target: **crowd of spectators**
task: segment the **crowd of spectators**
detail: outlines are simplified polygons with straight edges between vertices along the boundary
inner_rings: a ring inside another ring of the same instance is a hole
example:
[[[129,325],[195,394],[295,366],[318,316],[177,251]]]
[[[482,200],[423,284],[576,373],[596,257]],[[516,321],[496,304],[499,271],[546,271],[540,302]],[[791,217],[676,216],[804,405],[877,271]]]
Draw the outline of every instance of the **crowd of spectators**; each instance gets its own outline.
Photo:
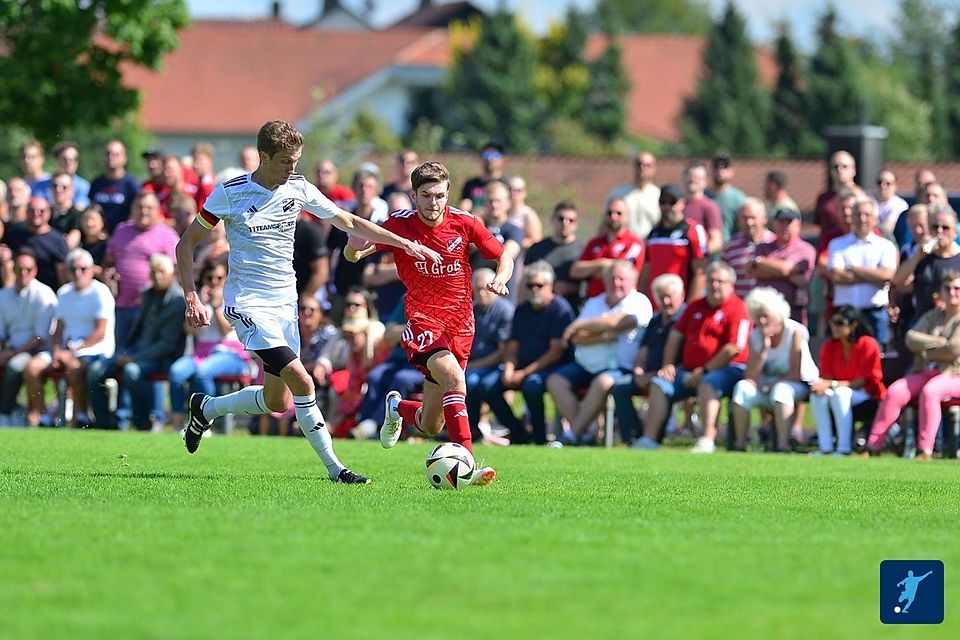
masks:
[[[472,261],[477,332],[465,379],[473,440],[583,446],[618,428],[623,441],[639,449],[657,450],[667,436],[692,435],[695,453],[713,453],[726,426],[728,447],[742,451],[764,438],[768,450],[789,451],[806,442],[821,454],[850,455],[857,447],[856,422],[865,430],[861,450],[874,455],[911,424],[896,425],[909,402],[918,405],[918,457],[930,458],[941,440],[942,403],[960,394],[960,252],[956,215],[932,172],[918,171],[909,202],[898,194],[896,174],[882,170],[873,193],[858,184],[855,158],[843,150],[831,156],[831,181],[811,212],[801,212],[788,192],[788,175],[772,169],[759,185],[737,185],[734,160],[726,155],[687,164],[682,184],[658,183],[656,156],[644,150],[631,160],[635,178],[587,207],[602,213],[599,230],[582,229],[579,205],[563,200],[542,216],[527,203],[528,180],[509,171],[502,144],[491,142],[480,148],[481,168],[450,200],[482,220],[516,262],[509,298],[500,299],[484,289],[493,272],[478,253]],[[50,163],[38,141],[21,147],[21,174],[0,183],[0,426],[49,424],[64,415],[47,407],[44,381],[62,378],[71,403],[70,424],[106,428],[181,429],[190,391],[215,394],[218,381],[255,377],[258,368],[233,332],[222,304],[230,244],[216,229],[198,251],[193,269],[212,324],[199,330],[183,326],[184,296],[174,277],[175,245],[218,182],[257,168],[256,149],[244,148],[236,166],[217,173],[213,146],[199,142],[184,159],[152,149],[143,154],[142,181],[129,170],[125,145],[116,139],[104,146],[104,174],[85,180],[78,145],[64,141],[52,149]],[[414,394],[424,379],[396,347],[403,329],[403,289],[391,259],[378,253],[353,263],[341,258],[348,237],[309,215],[296,225],[294,257],[304,361],[314,376],[334,436],[375,438],[387,389]],[[399,152],[388,184],[375,164],[364,162],[345,185],[333,160],[322,159],[309,176],[334,203],[376,223],[393,211],[411,208],[410,175],[421,159],[414,150]],[[292,411],[257,418],[252,431],[288,434]],[[892,377],[883,371],[908,366],[912,355],[913,374]],[[548,424],[545,396],[556,409],[556,424]],[[804,430],[807,403],[816,428]]]

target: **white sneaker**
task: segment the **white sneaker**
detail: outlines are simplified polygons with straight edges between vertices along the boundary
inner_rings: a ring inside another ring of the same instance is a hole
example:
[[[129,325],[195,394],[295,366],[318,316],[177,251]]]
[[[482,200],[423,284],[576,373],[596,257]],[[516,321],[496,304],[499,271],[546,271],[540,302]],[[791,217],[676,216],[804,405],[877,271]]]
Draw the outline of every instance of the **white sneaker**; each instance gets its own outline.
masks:
[[[355,439],[362,440],[373,438],[377,431],[376,423],[371,419],[368,418],[361,421],[351,431]]]
[[[697,454],[710,454],[715,453],[716,446],[713,440],[705,437],[700,437],[690,452]]]
[[[402,423],[402,419],[397,410],[398,405],[401,400],[401,396],[397,390],[391,390],[387,395],[385,399],[385,415],[383,423],[380,430],[380,441],[383,448],[392,448],[397,442],[401,433]]]
[[[493,483],[496,478],[496,471],[491,467],[481,467],[478,465],[475,469],[470,484],[481,487],[487,486]]]
[[[632,449],[641,450],[654,450],[659,449],[661,445],[654,440],[645,436],[643,436],[634,441],[631,447]]]

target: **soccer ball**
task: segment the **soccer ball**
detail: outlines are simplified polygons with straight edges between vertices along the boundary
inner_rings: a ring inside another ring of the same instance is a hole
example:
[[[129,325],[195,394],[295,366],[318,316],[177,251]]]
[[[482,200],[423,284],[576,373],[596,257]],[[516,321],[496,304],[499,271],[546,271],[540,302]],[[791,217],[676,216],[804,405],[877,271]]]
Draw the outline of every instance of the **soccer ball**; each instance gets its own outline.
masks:
[[[444,443],[437,446],[431,451],[426,460],[425,471],[426,478],[435,489],[458,489],[462,486],[469,484],[474,472],[475,462],[473,455],[466,447],[455,443]]]

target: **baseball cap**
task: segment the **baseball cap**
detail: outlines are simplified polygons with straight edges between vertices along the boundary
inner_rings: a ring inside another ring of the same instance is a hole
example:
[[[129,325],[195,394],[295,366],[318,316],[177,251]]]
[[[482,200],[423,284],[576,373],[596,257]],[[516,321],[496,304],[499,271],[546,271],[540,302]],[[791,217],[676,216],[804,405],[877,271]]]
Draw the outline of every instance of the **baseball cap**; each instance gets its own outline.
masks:
[[[157,148],[149,148],[141,154],[142,159],[147,159],[152,157],[163,156],[163,152]]]
[[[678,186],[671,183],[661,185],[660,194],[660,199],[669,198],[676,202],[683,199],[684,195]]]
[[[800,214],[796,210],[789,208],[781,208],[776,211],[772,219],[776,220],[790,222],[794,220],[800,220],[801,218]]]

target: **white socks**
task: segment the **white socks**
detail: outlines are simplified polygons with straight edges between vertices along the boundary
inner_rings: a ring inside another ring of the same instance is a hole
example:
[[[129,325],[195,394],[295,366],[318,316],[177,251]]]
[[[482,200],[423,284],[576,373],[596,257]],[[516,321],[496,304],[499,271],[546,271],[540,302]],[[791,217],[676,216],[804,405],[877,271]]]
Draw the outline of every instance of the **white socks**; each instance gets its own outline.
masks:
[[[209,422],[216,418],[227,414],[240,415],[257,415],[269,413],[264,397],[264,386],[249,386],[232,393],[223,396],[209,397],[203,407],[204,418]]]
[[[327,468],[329,476],[333,479],[337,478],[340,472],[344,467],[335,454],[333,448],[331,437],[326,427],[322,413],[317,405],[315,395],[308,396],[293,396],[296,416],[301,429],[307,439]]]

